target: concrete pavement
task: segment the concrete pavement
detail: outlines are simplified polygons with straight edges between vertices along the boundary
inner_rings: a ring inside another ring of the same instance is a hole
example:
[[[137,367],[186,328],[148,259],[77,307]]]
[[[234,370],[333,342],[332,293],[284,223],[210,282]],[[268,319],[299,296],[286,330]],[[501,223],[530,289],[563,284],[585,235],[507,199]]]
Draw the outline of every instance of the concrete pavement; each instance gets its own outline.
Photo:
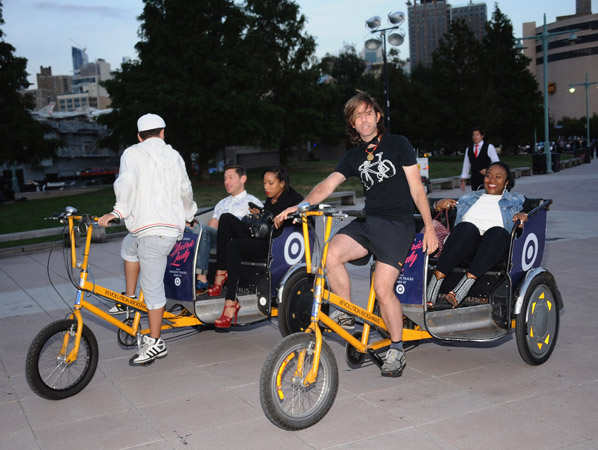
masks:
[[[49,251],[0,258],[0,449],[68,449],[85,448],[118,449],[144,448],[151,449],[192,448],[287,449],[368,448],[469,449],[519,448],[538,449],[598,449],[598,353],[597,298],[598,282],[594,259],[598,251],[598,160],[556,173],[516,179],[516,191],[530,197],[552,198],[554,202],[548,215],[548,241],[542,265],[554,274],[565,303],[557,346],[548,362],[538,367],[527,366],[519,357],[514,335],[491,345],[423,343],[407,353],[407,367],[401,379],[381,378],[378,369],[369,362],[353,371],[344,363],[344,344],[328,338],[339,364],[339,391],[332,409],[320,423],[300,432],[286,432],[272,425],[265,417],[259,403],[258,380],[265,357],[280,337],[275,320],[223,333],[183,329],[166,333],[169,356],[146,368],[128,366],[133,351],[118,347],[115,330],[84,313],[85,320],[99,340],[100,362],[91,384],[75,397],[60,401],[43,400],[30,391],[25,379],[25,355],[34,336],[49,322],[64,317],[75,292],[66,277],[60,248],[55,249],[49,261]],[[91,274],[97,282],[119,291],[124,284],[117,240],[93,246]],[[368,269],[354,269],[354,294],[367,292]],[[461,190],[434,192],[433,197],[459,197]]]

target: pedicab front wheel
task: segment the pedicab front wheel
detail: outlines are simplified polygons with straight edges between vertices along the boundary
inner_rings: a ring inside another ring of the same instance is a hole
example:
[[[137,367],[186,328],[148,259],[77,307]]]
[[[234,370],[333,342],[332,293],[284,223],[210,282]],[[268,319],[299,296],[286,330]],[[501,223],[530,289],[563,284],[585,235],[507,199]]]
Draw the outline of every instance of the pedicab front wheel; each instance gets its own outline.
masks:
[[[299,430],[312,426],[318,422],[327,414],[335,399],[338,388],[338,367],[334,356],[329,346],[323,341],[319,362],[317,380],[305,387],[304,380],[312,367],[315,348],[315,336],[311,333],[296,333],[286,337],[271,351],[263,367],[260,380],[260,399],[263,411],[272,423],[285,430]]]
[[[30,388],[41,397],[52,400],[57,400],[70,397],[78,393],[87,386],[96,371],[98,360],[98,347],[96,338],[90,329],[84,324],[77,359],[67,364],[66,360],[75,343],[77,324],[76,320],[68,319],[63,319],[50,324],[40,331],[31,344],[26,358],[26,377]]]
[[[540,365],[547,361],[555,347],[559,326],[559,314],[557,302],[557,288],[553,280],[549,275],[542,273],[533,279],[526,291],[521,310],[516,319],[516,340],[520,355],[527,364],[534,365]]]

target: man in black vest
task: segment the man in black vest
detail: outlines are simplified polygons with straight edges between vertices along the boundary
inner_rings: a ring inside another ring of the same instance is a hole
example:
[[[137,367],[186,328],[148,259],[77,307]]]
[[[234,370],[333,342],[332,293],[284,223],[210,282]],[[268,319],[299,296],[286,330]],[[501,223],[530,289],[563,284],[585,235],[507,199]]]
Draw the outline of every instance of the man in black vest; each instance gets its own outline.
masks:
[[[484,141],[484,134],[480,128],[477,127],[472,130],[472,144],[466,148],[460,184],[461,189],[465,191],[466,178],[470,178],[469,174],[471,169],[471,182],[472,191],[477,190],[480,185],[483,185],[487,167],[493,162],[499,161],[495,147],[491,144]]]

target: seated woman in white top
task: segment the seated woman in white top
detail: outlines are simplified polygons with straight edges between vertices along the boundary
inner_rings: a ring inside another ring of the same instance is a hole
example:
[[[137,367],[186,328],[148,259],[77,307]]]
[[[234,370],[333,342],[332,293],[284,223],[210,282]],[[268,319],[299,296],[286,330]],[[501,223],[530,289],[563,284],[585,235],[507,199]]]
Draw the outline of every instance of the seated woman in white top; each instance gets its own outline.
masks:
[[[488,167],[484,180],[484,189],[463,195],[457,202],[453,199],[444,199],[437,202],[434,207],[437,211],[457,207],[456,225],[451,232],[445,243],[435,271],[427,288],[427,308],[434,308],[440,288],[446,276],[456,267],[467,259],[473,259],[468,272],[446,296],[447,301],[455,308],[461,303],[476,280],[499,262],[507,259],[510,242],[510,233],[515,223],[527,221],[527,215],[525,211],[529,211],[525,197],[521,194],[509,192],[514,185],[509,167],[501,162],[495,162]]]

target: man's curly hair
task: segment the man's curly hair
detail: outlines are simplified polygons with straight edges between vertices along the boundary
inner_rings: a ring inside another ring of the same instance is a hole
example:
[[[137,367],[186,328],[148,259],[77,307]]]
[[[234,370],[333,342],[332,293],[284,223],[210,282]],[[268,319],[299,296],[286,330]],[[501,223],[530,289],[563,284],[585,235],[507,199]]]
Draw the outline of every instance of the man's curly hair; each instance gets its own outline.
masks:
[[[352,144],[359,144],[361,141],[361,137],[354,127],[353,128],[355,111],[359,108],[361,104],[365,104],[368,109],[373,108],[375,112],[380,114],[380,118],[377,124],[377,131],[378,135],[384,134],[385,130],[384,123],[384,112],[377,102],[369,93],[358,90],[356,95],[351,98],[345,103],[344,110],[344,115],[347,127],[348,138]]]

